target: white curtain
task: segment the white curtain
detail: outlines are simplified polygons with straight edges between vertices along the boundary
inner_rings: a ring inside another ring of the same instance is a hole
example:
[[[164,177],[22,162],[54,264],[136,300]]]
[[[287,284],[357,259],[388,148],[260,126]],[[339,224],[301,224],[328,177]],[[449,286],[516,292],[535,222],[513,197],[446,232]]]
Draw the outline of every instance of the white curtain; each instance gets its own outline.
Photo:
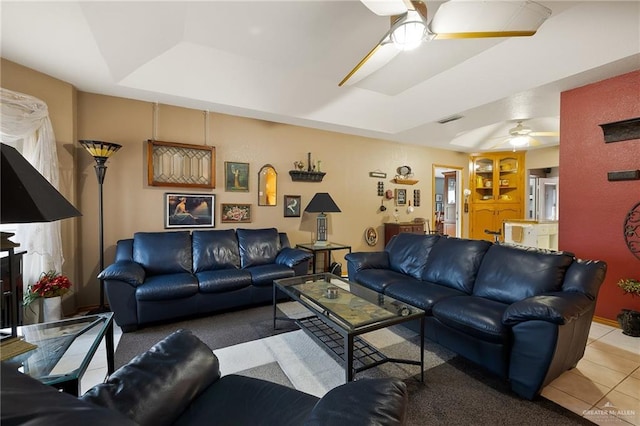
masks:
[[[0,116],[1,138],[2,142],[14,145],[22,140],[22,154],[57,190],[59,185],[58,178],[58,161],[54,131],[48,115],[48,109],[46,103],[34,97],[9,90],[0,87]],[[23,281],[26,291],[26,286],[37,281],[41,273],[51,270],[62,271],[63,258],[60,225],[60,221],[42,223],[20,224],[16,226],[16,234],[13,240],[21,245],[19,249],[27,252],[23,258]]]

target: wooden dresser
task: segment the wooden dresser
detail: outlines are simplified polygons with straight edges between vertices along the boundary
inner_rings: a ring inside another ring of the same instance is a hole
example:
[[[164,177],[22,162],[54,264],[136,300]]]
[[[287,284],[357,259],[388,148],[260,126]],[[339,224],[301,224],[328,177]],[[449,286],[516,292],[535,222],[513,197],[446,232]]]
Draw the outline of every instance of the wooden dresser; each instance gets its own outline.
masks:
[[[424,222],[403,222],[397,223],[384,223],[385,235],[385,246],[393,236],[399,233],[425,234],[425,226]]]

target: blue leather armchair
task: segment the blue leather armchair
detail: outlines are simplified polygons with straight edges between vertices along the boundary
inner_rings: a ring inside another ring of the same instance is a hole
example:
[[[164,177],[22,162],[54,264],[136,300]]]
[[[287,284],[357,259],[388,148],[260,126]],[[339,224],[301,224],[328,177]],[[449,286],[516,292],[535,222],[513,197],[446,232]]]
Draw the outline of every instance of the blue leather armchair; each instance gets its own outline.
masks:
[[[346,256],[349,279],[390,296],[426,310],[425,336],[509,380],[513,391],[528,399],[535,397],[543,387],[565,371],[574,367],[583,356],[599,289],[606,275],[606,263],[576,259],[571,253],[555,252],[434,235],[399,234],[391,239],[382,252],[351,253]]]
[[[262,229],[252,229],[162,232],[139,232],[131,239],[120,240],[117,244],[115,262],[99,274],[99,278],[105,280],[105,289],[116,323],[126,332],[135,330],[139,325],[197,314],[204,314],[241,306],[263,303],[272,300],[272,280],[307,274],[312,255],[305,251],[291,248],[286,234],[280,233],[274,228]]]
[[[336,387],[320,398],[285,386],[259,379],[237,375],[221,376],[219,361],[210,348],[187,330],[178,330],[120,368],[104,382],[93,387],[79,399],[38,382],[2,362],[0,402],[2,406],[0,422],[4,425],[58,426],[69,425],[118,426],[140,425],[145,426],[214,424],[219,426],[254,425],[302,426],[400,426],[406,424],[408,404],[407,386],[400,379],[362,379]]]

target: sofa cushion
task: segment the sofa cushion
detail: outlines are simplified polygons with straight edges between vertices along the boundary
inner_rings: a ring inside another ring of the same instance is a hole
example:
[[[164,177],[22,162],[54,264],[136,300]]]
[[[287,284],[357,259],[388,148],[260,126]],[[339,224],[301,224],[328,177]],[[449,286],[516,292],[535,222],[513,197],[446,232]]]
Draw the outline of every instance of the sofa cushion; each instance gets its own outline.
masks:
[[[241,268],[247,268],[253,266],[269,264],[273,264],[280,249],[280,238],[276,228],[269,228],[267,229],[237,229],[236,233],[238,238],[241,263]]]
[[[187,330],[178,330],[156,344],[148,351],[138,356],[112,374],[105,383],[94,386],[82,396],[82,400],[122,413],[140,425],[171,425],[179,415],[204,391],[220,378],[220,373],[218,360],[209,347]]]
[[[148,277],[144,283],[136,288],[136,299],[140,301],[146,301],[169,300],[178,299],[192,296],[198,293],[198,282],[196,277],[191,274],[185,273],[180,273],[176,274],[171,274]]]
[[[384,294],[424,310],[427,315],[431,315],[433,306],[437,303],[446,298],[466,295],[466,293],[444,286],[424,281],[420,281],[411,279],[394,282],[387,286]]]
[[[456,238],[441,238],[436,244],[431,252],[422,276],[423,280],[447,286],[454,289],[462,291],[468,294],[472,292],[473,287],[479,267],[485,254],[491,245],[489,241],[464,239]]]
[[[395,282],[401,282],[414,279],[404,274],[387,269],[364,269],[359,271],[353,279],[349,278],[366,287],[381,293],[384,293],[387,286]]]
[[[209,387],[184,411],[173,425],[177,426],[208,425],[225,426],[264,425],[291,426],[300,426],[318,401],[316,397],[282,385],[254,378],[232,374],[224,376]]]
[[[512,303],[533,296],[549,292],[560,291],[567,270],[573,261],[573,257],[568,253],[547,251],[530,248],[517,248],[512,246],[498,245],[493,245],[487,252],[483,258],[473,290],[474,295],[506,303]]]
[[[389,267],[394,271],[405,274],[417,279],[421,277],[432,247],[441,238],[437,235],[426,235],[401,233],[394,236],[385,247],[385,251],[389,254]]]
[[[193,268],[195,273],[210,270],[236,268],[240,268],[240,256],[237,237],[233,229],[227,230],[193,231],[192,235],[193,255]]]
[[[181,231],[177,232],[138,232],[134,234],[133,249],[133,260],[143,266],[147,275],[158,275],[192,271],[192,256],[191,237],[189,231]]]
[[[238,290],[246,287],[251,286],[251,275],[247,270],[237,269],[225,269],[221,270],[213,270],[196,273],[200,292],[205,293],[219,293]]]
[[[246,269],[251,275],[253,286],[271,286],[274,280],[293,277],[295,274],[294,270],[284,265],[272,264],[255,266]]]
[[[503,312],[507,309],[508,305],[503,303],[479,297],[469,296],[461,296],[447,298],[435,304],[432,310],[433,316],[445,325],[469,335],[485,341],[496,343],[507,343],[510,335],[510,328],[502,323]]]

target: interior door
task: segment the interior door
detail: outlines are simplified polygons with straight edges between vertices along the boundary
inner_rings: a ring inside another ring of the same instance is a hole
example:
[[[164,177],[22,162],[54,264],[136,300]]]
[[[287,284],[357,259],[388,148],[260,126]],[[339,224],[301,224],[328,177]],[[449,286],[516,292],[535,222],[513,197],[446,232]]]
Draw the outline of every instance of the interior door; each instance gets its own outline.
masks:
[[[537,207],[536,220],[558,220],[558,187],[559,183],[558,178],[539,178],[537,188]]]

